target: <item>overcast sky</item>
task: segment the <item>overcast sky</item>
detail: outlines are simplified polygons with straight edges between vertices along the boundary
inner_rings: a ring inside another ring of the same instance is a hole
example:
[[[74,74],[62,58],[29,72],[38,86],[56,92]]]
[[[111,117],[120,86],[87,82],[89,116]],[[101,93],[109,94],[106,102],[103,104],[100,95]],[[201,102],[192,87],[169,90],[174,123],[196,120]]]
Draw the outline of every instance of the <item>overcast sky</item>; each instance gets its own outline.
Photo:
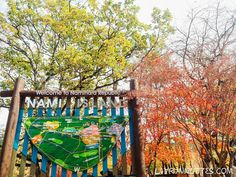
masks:
[[[219,1],[221,7],[226,7],[231,10],[236,10],[236,1],[234,0],[136,0],[136,5],[140,6],[139,19],[145,22],[149,22],[151,18],[150,17],[151,12],[153,7],[157,7],[163,10],[165,9],[169,9],[173,17],[173,25],[183,25],[188,13],[192,10],[191,9],[207,7],[208,6],[217,5]]]
[[[136,0],[136,4],[141,7],[140,8],[139,17],[141,21],[149,23],[151,19],[150,15],[154,6],[164,10],[165,9],[169,9],[173,17],[173,23],[171,23],[175,26],[184,26],[185,23],[184,23],[187,19],[187,15],[191,10],[192,9],[197,8],[201,8],[214,5],[215,4],[216,6],[219,1],[221,6],[222,7],[226,7],[231,10],[236,10],[236,1],[234,0]],[[7,115],[7,111],[2,109],[2,111],[0,108],[0,125],[6,123]],[[6,8],[6,1],[4,0],[0,0],[0,11],[4,11]]]

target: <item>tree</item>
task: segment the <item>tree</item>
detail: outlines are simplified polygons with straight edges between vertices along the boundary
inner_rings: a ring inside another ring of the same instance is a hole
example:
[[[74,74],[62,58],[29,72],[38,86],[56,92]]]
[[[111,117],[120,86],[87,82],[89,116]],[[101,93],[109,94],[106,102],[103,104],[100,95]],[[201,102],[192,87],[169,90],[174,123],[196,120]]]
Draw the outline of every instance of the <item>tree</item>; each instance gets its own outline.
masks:
[[[34,1],[16,0],[8,0],[8,9],[7,14],[3,13],[0,14],[0,42],[1,46],[0,50],[1,64],[1,86],[3,89],[11,87],[16,78],[20,76],[25,79],[29,88],[36,89],[42,89],[50,87],[55,87],[61,89],[98,89],[115,84],[120,80],[127,76],[126,71],[130,64],[129,60],[132,58],[141,58],[145,56],[150,52],[154,50],[161,52],[168,34],[174,30],[170,27],[171,14],[167,11],[162,12],[156,7],[153,12],[153,19],[152,24],[143,24],[137,18],[138,7],[134,5],[134,0],[127,0],[123,2],[114,2],[111,0],[106,0],[99,3],[95,0],[88,1],[78,4],[74,1],[60,0],[52,1],[40,0]]]
[[[209,168],[213,167],[215,177],[223,174],[216,174],[216,169],[231,168],[235,157],[234,138],[235,131],[231,129],[235,128],[235,78],[235,54],[234,50],[236,37],[235,24],[236,20],[234,14],[228,10],[220,7],[220,3],[215,7],[211,7],[206,9],[202,9],[192,12],[187,31],[179,30],[181,38],[175,44],[177,53],[182,61],[183,69],[187,76],[181,81],[174,86],[175,90],[172,94],[172,100],[174,97],[178,106],[173,110],[176,119],[191,136],[199,153],[202,158],[203,163],[203,167]],[[230,177],[230,174],[225,175]]]
[[[235,28],[236,20],[234,12],[220,6],[220,2],[215,6],[201,9],[197,9],[193,10],[189,15],[189,20],[188,27],[184,29],[177,29],[178,33],[178,38],[173,44],[173,51],[177,54],[176,59],[181,60],[185,71],[191,79],[199,79],[204,80],[204,69],[211,65],[220,60],[225,56],[230,57],[235,57],[234,47],[235,49],[236,32]]]
[[[179,128],[178,124],[175,121],[167,107],[161,102],[166,99],[164,94],[169,85],[180,77],[178,69],[172,61],[169,58],[170,55],[166,55],[161,57],[154,53],[150,53],[138,66],[132,75],[138,82],[139,90],[135,91],[135,95],[139,98],[138,100],[140,112],[142,119],[142,129],[144,146],[144,150],[146,166],[149,175],[155,175],[157,167],[157,162],[158,160],[162,162],[162,170],[163,174],[167,173],[171,173],[174,169],[180,168],[185,168],[188,158],[190,154],[188,142],[185,131]]]
[[[208,168],[212,168],[214,172],[214,176],[220,176],[216,172],[217,169],[227,168],[228,169],[232,168],[234,158],[236,151],[234,142],[235,140],[235,116],[236,112],[235,107],[235,63],[232,68],[232,63],[226,59],[209,66],[205,71],[204,77],[207,79],[207,83],[201,80],[189,80],[187,75],[184,80],[180,80],[173,83],[173,85],[166,90],[165,100],[163,100],[162,105],[168,107],[173,118],[182,126],[179,127],[189,134],[195,147],[203,161],[203,167]]]
[[[179,157],[174,154],[181,154],[181,149],[186,149],[187,153],[189,148],[183,144],[192,143],[202,160],[203,167],[205,168],[204,175],[208,176],[206,172],[212,169],[213,176],[221,176],[224,174],[219,174],[219,170],[226,169],[224,176],[230,176],[229,170],[231,169],[235,159],[236,151],[235,144],[236,110],[235,93],[236,79],[235,81],[236,67],[235,58],[226,51],[213,60],[203,67],[195,67],[191,68],[191,64],[187,69],[187,65],[173,65],[167,57],[165,60],[157,59],[149,55],[149,58],[137,67],[136,74],[141,89],[136,93],[139,98],[140,109],[144,116],[143,124],[144,126],[143,131],[146,138],[147,149],[146,154],[146,161],[150,164],[155,156],[151,149],[157,149],[157,158],[164,162],[173,161],[186,163],[183,157],[189,153]],[[171,138],[175,145],[182,141],[180,150],[178,146],[174,146],[170,145],[169,150],[166,146]],[[165,132],[164,138],[160,139],[163,132]],[[194,58],[190,61],[195,62],[199,61]],[[159,142],[153,145],[152,142]],[[169,154],[167,158],[165,154]]]

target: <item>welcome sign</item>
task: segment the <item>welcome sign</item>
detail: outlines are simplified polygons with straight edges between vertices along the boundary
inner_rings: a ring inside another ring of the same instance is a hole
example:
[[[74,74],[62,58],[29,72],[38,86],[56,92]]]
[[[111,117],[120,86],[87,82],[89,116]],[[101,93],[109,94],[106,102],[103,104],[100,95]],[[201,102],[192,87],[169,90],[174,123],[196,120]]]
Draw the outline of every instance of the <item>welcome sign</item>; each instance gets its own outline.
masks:
[[[24,125],[25,125],[26,132],[30,140],[38,150],[40,152],[49,160],[69,170],[76,171],[82,171],[90,168],[94,166],[107,156],[114,146],[128,122],[129,118],[125,116],[116,116],[83,116],[79,118],[77,116],[33,117],[27,117]],[[113,92],[99,92],[95,91],[89,92],[77,91],[57,92],[47,92],[36,92],[38,97],[33,98],[26,97],[25,102],[28,108],[55,108],[62,107],[66,104],[63,96],[69,95],[75,97],[72,102],[74,106],[79,108],[84,107],[98,107],[96,108],[104,107],[106,108],[111,107],[115,107],[126,104],[127,100],[123,99],[115,99],[117,93]],[[51,97],[41,98],[40,95],[44,96],[47,95]],[[104,95],[109,95],[109,96],[104,99]],[[92,95],[90,97],[86,95]],[[112,95],[113,99],[110,99]]]
[[[61,98],[49,99],[34,99],[26,98],[25,101],[26,104],[29,109],[29,107],[34,108],[41,108],[58,107],[62,107],[63,103],[63,101]],[[105,100],[102,98],[98,98],[98,103],[97,107],[111,107],[109,106],[115,107],[120,104],[123,105],[128,102],[126,101],[128,100],[120,100],[119,102],[115,99],[113,100],[109,99]],[[89,105],[90,100],[85,98],[80,98],[75,101],[76,107],[88,107]],[[94,100],[91,100],[92,107],[94,107]]]

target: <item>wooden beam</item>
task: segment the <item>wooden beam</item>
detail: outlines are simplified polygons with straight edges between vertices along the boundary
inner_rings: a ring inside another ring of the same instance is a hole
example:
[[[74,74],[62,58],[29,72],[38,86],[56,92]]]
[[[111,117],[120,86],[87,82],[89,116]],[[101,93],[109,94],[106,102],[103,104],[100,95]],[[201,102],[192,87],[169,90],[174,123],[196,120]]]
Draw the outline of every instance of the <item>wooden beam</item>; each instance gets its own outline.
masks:
[[[8,177],[9,170],[11,161],[13,147],[14,137],[15,137],[17,121],[19,113],[20,105],[20,91],[24,89],[24,84],[25,86],[24,80],[17,78],[14,88],[12,96],[11,104],[9,112],[7,124],[4,138],[3,145],[0,158],[0,177]]]
[[[8,90],[6,91],[1,91],[0,93],[0,97],[12,97],[13,93],[13,90]]]
[[[86,90],[22,90],[19,94],[23,97],[62,97],[71,96],[69,97],[86,96],[91,97],[98,96],[119,96],[124,95],[128,92],[126,90],[108,91],[90,90],[92,91]],[[1,97],[11,97],[13,94],[13,90],[9,90],[7,91],[1,91],[0,94]]]

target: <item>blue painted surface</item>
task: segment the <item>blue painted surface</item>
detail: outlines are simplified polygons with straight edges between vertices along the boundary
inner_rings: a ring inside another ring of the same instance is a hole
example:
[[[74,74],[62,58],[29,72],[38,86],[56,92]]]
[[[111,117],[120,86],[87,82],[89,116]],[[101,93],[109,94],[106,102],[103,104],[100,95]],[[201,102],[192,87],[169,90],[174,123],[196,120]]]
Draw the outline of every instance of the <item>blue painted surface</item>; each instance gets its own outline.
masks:
[[[47,108],[47,116],[52,116],[52,108]]]
[[[33,148],[32,152],[33,150],[32,155],[32,161],[35,163],[37,162],[37,155],[38,151],[34,145]],[[38,108],[38,113],[36,114],[40,117],[43,116],[43,108]],[[36,162],[34,162],[34,161],[35,161]]]
[[[125,132],[125,128],[121,134],[121,153],[123,156],[126,152],[126,141]],[[124,116],[124,107],[121,107],[120,110],[120,115],[123,116]]]
[[[77,172],[72,172],[72,177],[77,177]]]
[[[103,159],[103,172],[104,174],[107,173],[108,169],[108,165],[107,156]]]
[[[124,116],[125,115],[124,112],[124,107],[121,107],[120,110],[120,116]]]
[[[27,156],[28,150],[29,137],[27,133],[25,133],[24,138],[23,146],[22,153],[23,155]],[[33,115],[33,108],[31,107],[32,108],[28,108],[28,117],[32,117]]]
[[[28,117],[32,117],[33,115],[33,108],[28,108]]]
[[[27,133],[24,134],[24,139],[22,151],[22,155],[26,157],[28,153],[28,149],[29,137]],[[33,115],[33,108],[28,108],[28,117],[32,117]]]
[[[42,162],[41,171],[45,173],[46,173],[47,169],[47,160],[46,156],[42,155]]]
[[[26,133],[24,137],[24,141],[23,145],[22,154],[25,156],[27,156],[28,151],[28,147],[29,137],[27,133]]]
[[[82,177],[87,177],[88,175],[87,174],[87,170],[84,170],[82,174]]]
[[[103,172],[104,174],[107,173],[108,169],[108,165],[107,156],[103,159]],[[107,115],[107,111],[106,107],[103,107],[102,110],[102,116],[106,116]]]
[[[61,108],[57,108],[56,111],[56,116],[60,116],[62,113]]]
[[[102,110],[102,116],[106,116],[107,115],[107,111],[106,107],[103,107]]]
[[[93,109],[93,114],[94,116],[98,116],[98,109],[99,108],[95,107]]]
[[[134,141],[134,133],[133,122],[133,118],[132,109],[130,108],[128,109],[129,115],[129,120],[130,134],[130,144],[133,145]]]
[[[85,107],[84,110],[84,116],[89,116],[89,107]]]
[[[32,151],[32,155],[31,159],[34,164],[38,163],[37,162],[37,155],[38,151],[36,147],[33,145]]]
[[[51,175],[52,177],[56,177],[57,166],[53,161],[52,164],[52,170]]]
[[[112,163],[113,167],[117,165],[117,146],[115,145],[112,149]]]
[[[40,117],[43,116],[43,108],[38,108],[38,113],[36,114]]]
[[[19,144],[19,140],[21,131],[21,127],[24,111],[23,107],[22,109],[21,107],[19,111],[18,119],[16,127],[15,138],[14,137],[13,149],[17,151]]]
[[[98,166],[96,164],[93,168],[93,174],[92,172],[93,177],[97,177],[98,175]]]
[[[98,176],[98,167],[96,164],[93,168],[93,176],[96,177]],[[93,109],[93,114],[94,116],[98,116],[98,109],[99,108],[95,107]]]
[[[70,108],[68,106],[66,109],[66,116],[70,116]]]
[[[121,134],[121,153],[123,156],[126,152],[126,141],[125,132],[125,128]]]
[[[111,109],[111,114],[112,118],[116,116],[116,109],[117,108],[113,107]]]
[[[67,177],[67,170],[64,168],[62,168],[62,177]]]
[[[78,116],[79,118],[80,114],[80,108],[75,108],[75,114],[74,112],[75,116]]]

